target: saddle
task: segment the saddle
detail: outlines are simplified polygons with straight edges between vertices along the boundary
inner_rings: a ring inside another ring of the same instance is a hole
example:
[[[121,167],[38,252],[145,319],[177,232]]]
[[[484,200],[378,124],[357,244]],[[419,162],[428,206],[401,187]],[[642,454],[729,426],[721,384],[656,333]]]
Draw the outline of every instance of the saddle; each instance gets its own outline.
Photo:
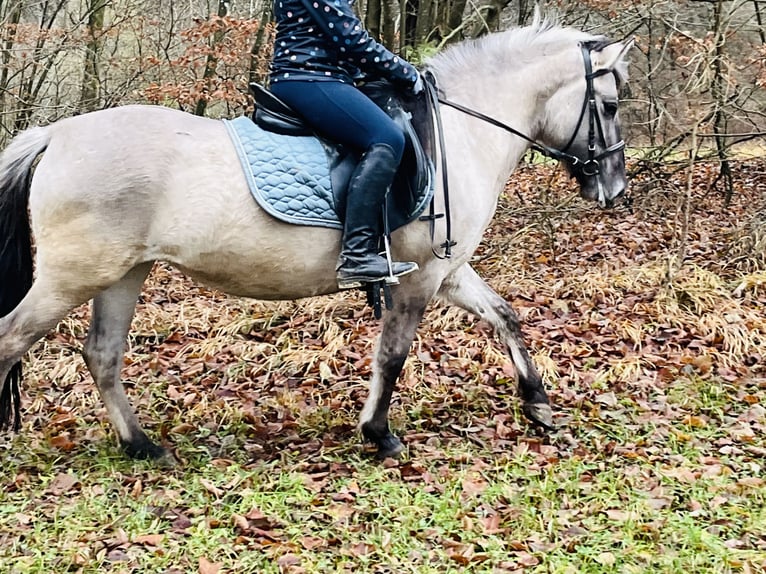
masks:
[[[429,201],[433,193],[434,168],[431,159],[434,136],[428,108],[424,100],[402,96],[392,84],[383,80],[366,83],[361,89],[367,95],[399,125],[405,135],[405,150],[391,190],[386,199],[384,225],[387,231],[395,230],[418,217],[428,201],[423,201],[426,194]],[[256,104],[251,120],[263,130],[286,136],[316,136],[327,154],[334,203],[340,219],[344,219],[348,185],[360,158],[359,154],[342,145],[317,136],[296,112],[266,88],[256,83],[251,83],[250,88]]]

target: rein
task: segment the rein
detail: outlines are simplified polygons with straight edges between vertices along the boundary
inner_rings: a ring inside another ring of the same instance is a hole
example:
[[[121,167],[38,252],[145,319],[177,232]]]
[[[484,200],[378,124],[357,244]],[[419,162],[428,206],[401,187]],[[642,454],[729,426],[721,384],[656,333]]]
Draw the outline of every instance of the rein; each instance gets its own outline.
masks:
[[[487,115],[442,97],[437,100],[442,104],[448,106],[502,129],[523,139],[530,143],[532,148],[546,156],[558,160],[566,161],[574,167],[579,167],[586,176],[594,176],[600,174],[600,161],[609,155],[624,150],[625,144],[623,139],[607,148],[600,116],[596,107],[595,92],[593,81],[597,77],[615,72],[610,68],[606,68],[593,72],[590,54],[591,49],[588,44],[582,44],[581,48],[585,68],[586,92],[577,125],[568,143],[561,150],[553,148],[534,140],[525,134]],[[584,119],[586,111],[588,111],[589,132],[588,137],[588,156],[586,160],[567,152],[574,142]],[[596,130],[605,149],[600,154],[596,154]]]
[[[438,246],[444,250],[444,255],[439,255],[432,246],[433,255],[440,259],[447,259],[451,257],[451,249],[456,243],[451,236],[451,221],[446,153],[439,104],[445,105],[504,130],[523,139],[531,144],[531,148],[552,159],[568,162],[571,166],[580,170],[582,174],[589,177],[599,175],[601,168],[600,163],[604,158],[625,148],[625,143],[623,139],[607,147],[601,119],[596,106],[594,79],[615,71],[611,68],[606,68],[593,72],[590,53],[593,48],[591,43],[582,43],[581,48],[585,70],[586,90],[585,95],[577,124],[567,144],[561,149],[553,148],[533,139],[503,122],[443,97],[439,96],[435,78],[429,70],[425,72],[425,88],[430,109],[435,118],[439,140],[445,212],[441,214],[435,214],[434,200],[431,201],[429,215],[420,217],[419,221],[429,221],[432,244],[435,234],[435,220],[444,217],[446,226],[446,241]],[[568,151],[574,143],[585,116],[588,111],[588,157],[584,160]],[[596,134],[604,150],[596,155]]]

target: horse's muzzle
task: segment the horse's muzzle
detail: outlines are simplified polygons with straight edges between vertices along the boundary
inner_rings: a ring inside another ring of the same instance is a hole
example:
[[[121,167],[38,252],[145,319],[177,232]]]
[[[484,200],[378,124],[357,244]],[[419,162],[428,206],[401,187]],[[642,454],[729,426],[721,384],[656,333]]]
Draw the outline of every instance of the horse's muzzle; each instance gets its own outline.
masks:
[[[613,208],[623,201],[626,195],[626,189],[624,188],[613,196],[609,198],[605,198],[599,202],[600,207],[607,209]]]

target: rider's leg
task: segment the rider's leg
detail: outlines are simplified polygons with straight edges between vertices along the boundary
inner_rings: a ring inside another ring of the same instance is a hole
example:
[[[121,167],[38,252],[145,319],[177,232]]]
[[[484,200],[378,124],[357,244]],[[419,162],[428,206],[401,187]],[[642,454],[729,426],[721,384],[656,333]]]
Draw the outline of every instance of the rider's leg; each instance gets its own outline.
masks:
[[[290,81],[272,85],[274,93],[295,109],[323,136],[362,152],[362,158],[353,175],[348,190],[342,249],[338,269],[338,281],[341,288],[357,287],[362,283],[378,281],[389,276],[388,262],[377,251],[383,201],[396,173],[405,145],[404,134],[394,121],[365,95],[351,85],[336,81],[316,82]],[[392,270],[395,277],[417,270],[417,264],[408,262],[393,262]]]
[[[350,181],[347,199],[342,248],[337,269],[338,284],[341,289],[357,287],[362,283],[379,281],[389,275],[388,263],[385,257],[378,254],[378,240],[380,236],[381,207],[386,193],[395,174],[399,162],[393,149],[386,144],[374,144],[365,152]],[[405,275],[417,269],[417,264],[410,262],[392,262],[391,273],[395,276]]]

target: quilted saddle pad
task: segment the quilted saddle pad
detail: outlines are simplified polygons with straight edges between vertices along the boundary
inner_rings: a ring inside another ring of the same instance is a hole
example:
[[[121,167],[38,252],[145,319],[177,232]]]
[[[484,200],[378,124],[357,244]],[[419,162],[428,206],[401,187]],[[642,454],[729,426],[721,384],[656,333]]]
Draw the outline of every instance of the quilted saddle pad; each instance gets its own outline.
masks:
[[[315,137],[286,136],[266,131],[257,126],[249,117],[244,116],[231,120],[223,120],[238,155],[251,192],[260,207],[273,216],[289,223],[342,229],[343,225],[338,217],[332,188],[328,156],[321,142]]]

